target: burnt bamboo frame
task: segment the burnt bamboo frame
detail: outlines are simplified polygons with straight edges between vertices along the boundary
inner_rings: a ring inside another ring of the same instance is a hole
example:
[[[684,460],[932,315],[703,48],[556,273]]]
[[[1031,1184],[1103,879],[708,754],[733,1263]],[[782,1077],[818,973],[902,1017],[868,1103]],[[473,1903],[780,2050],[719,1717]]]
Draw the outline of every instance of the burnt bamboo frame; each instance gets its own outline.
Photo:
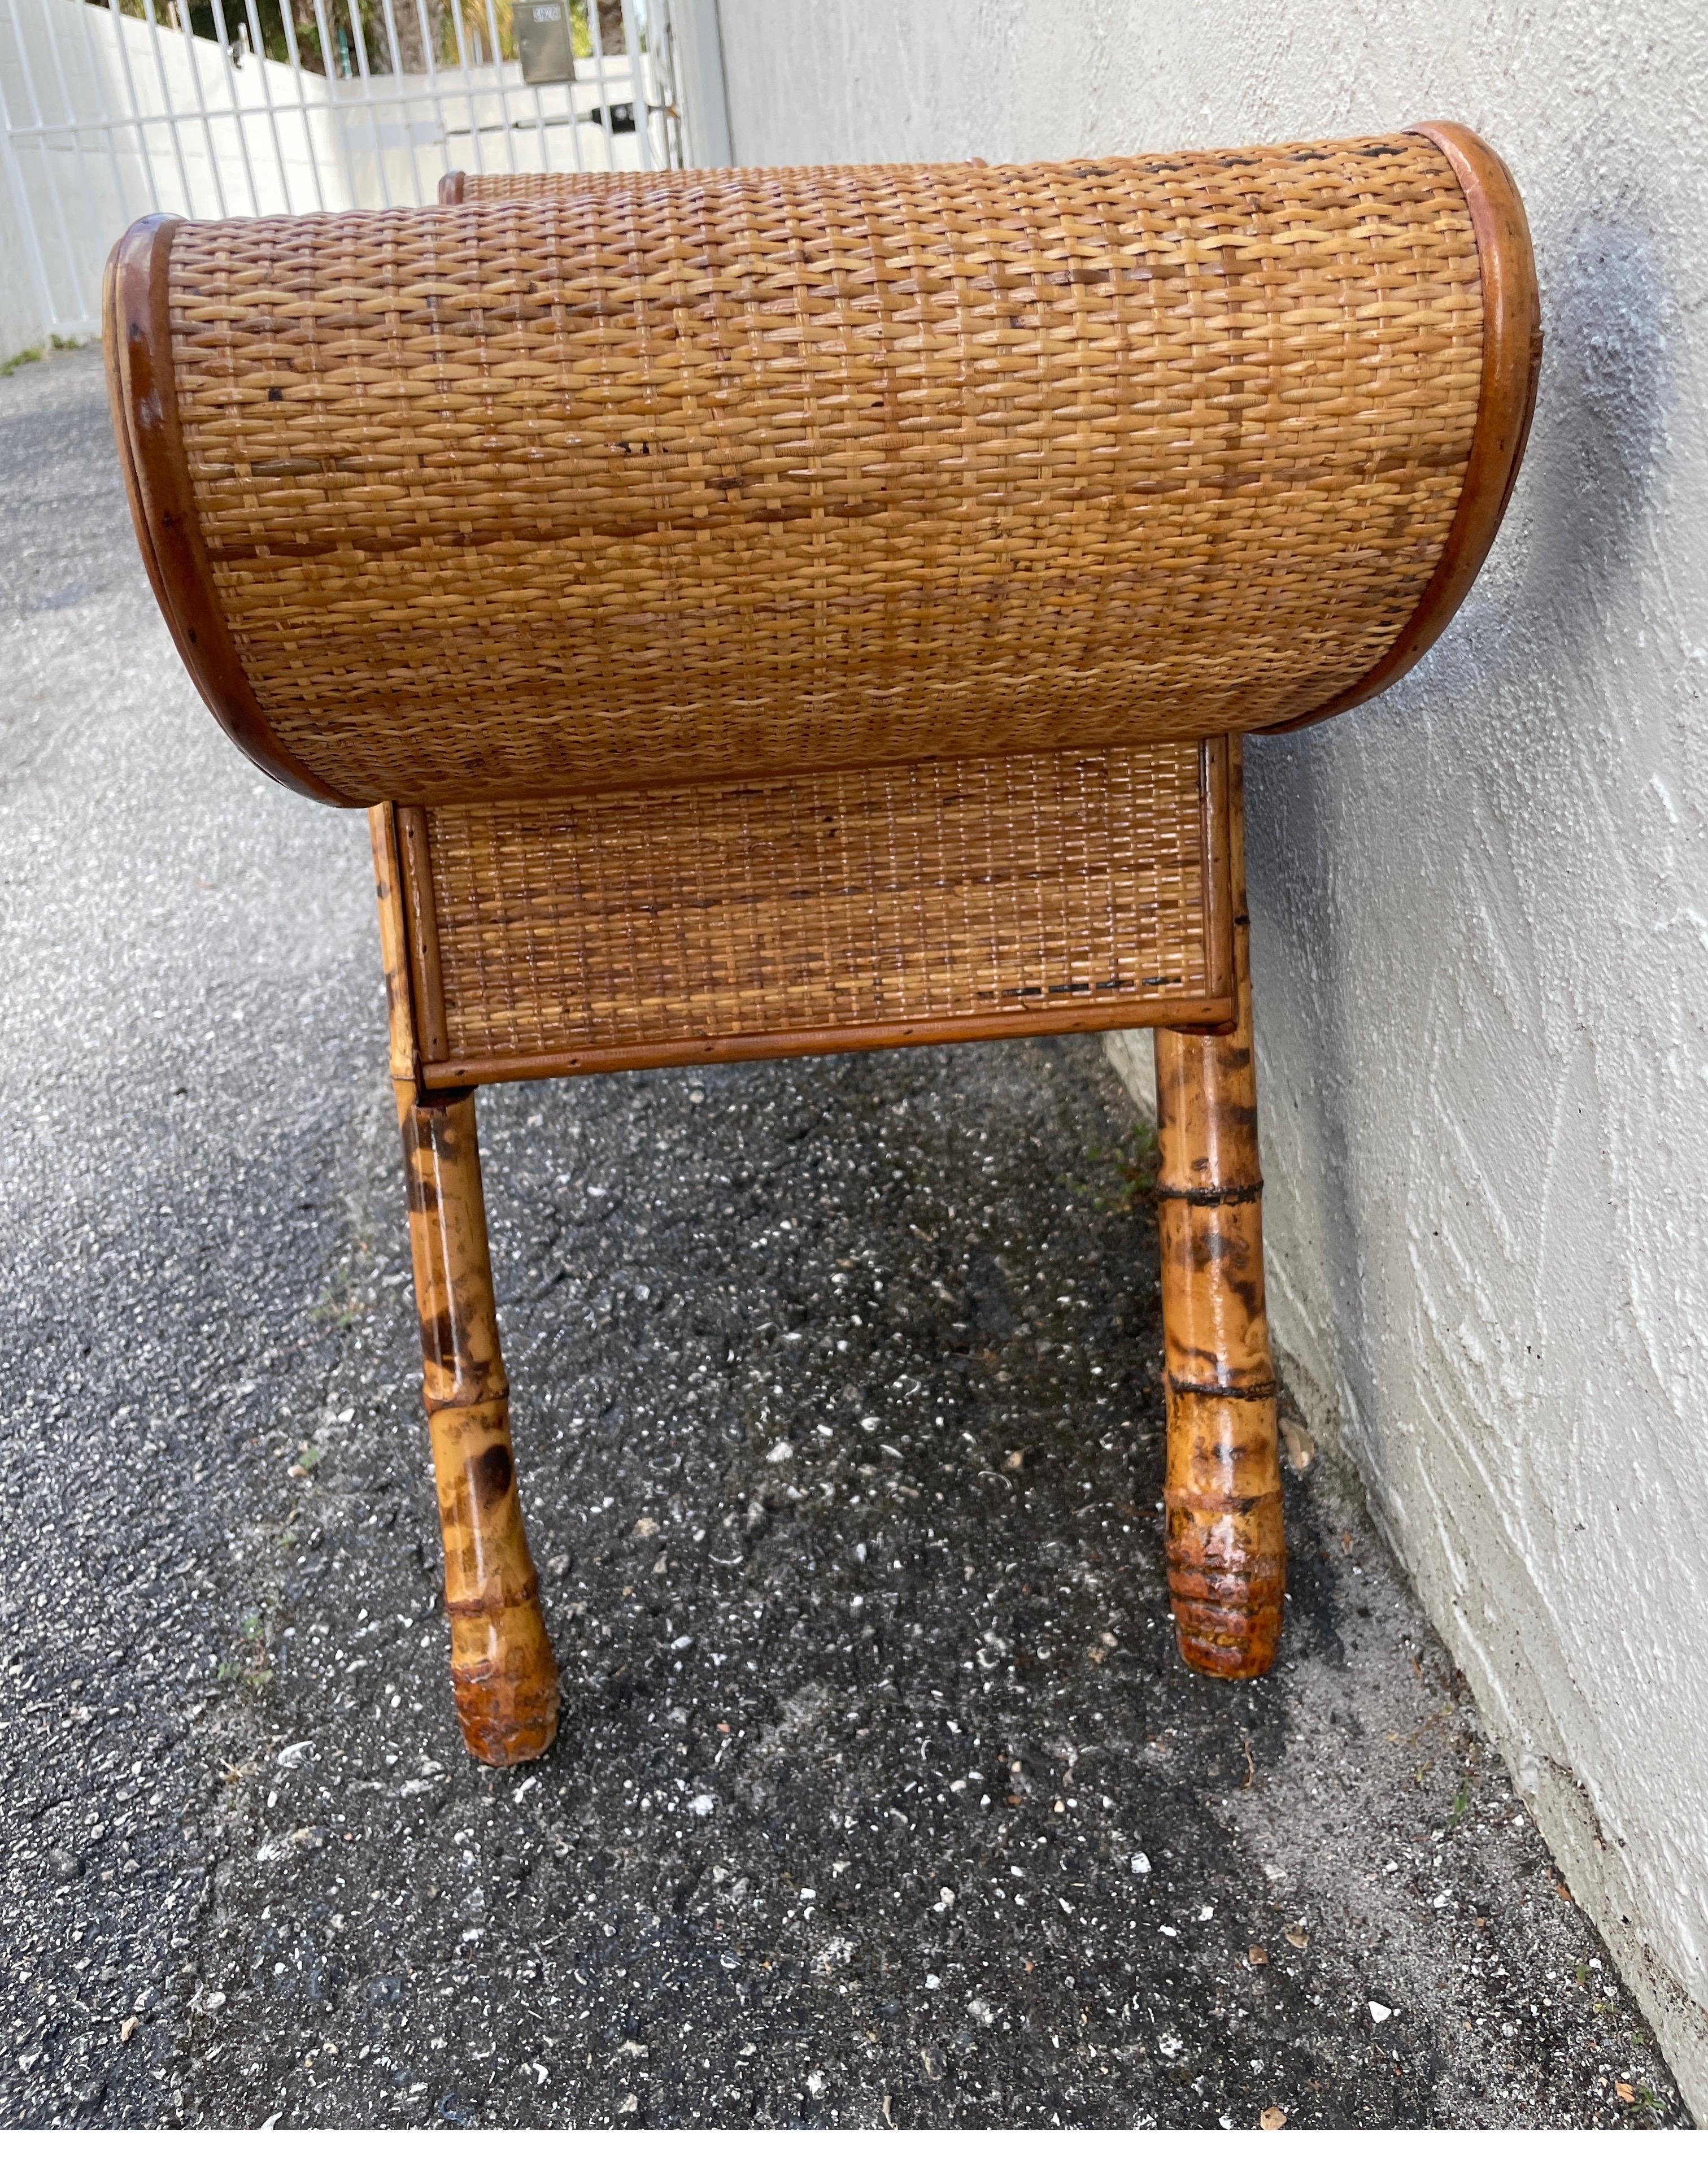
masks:
[[[1165,1497],[1168,1577],[1180,1651],[1188,1665],[1218,1678],[1247,1679],[1269,1671],[1281,1632],[1286,1567],[1278,1449],[1277,1388],[1267,1319],[1262,1225],[1262,1189],[1244,863],[1242,754],[1235,742],[1230,793],[1236,1019],[1226,1030],[1209,1033],[1160,1029],[1154,1035],[1160,1163],[1156,1188],[1164,1335],[1167,1448]]]
[[[436,1094],[423,1088],[405,919],[404,868],[395,814],[377,807],[369,815],[388,1013],[390,1065],[400,1129],[427,1408],[443,1541],[454,1697],[466,1745],[477,1760],[501,1769],[541,1756],[554,1738],[560,1703],[557,1673],[520,1504],[483,1196],[473,1091]]]

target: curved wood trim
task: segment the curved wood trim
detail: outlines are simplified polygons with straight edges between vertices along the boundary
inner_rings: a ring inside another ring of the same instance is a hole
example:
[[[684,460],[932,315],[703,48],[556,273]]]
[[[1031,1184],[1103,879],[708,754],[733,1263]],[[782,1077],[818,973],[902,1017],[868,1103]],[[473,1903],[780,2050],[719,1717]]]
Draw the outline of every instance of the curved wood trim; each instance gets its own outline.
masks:
[[[1401,636],[1380,661],[1342,695],[1307,714],[1260,731],[1277,734],[1314,724],[1356,707],[1408,673],[1445,629],[1469,590],[1498,532],[1522,461],[1535,400],[1543,338],[1534,253],[1522,200],[1508,169],[1490,146],[1463,124],[1440,121],[1415,124],[1408,131],[1432,140],[1447,158],[1465,196],[1479,249],[1484,314],[1484,347],[1479,409],[1458,505],[1437,566]]]
[[[439,1062],[449,1056],[431,850],[426,811],[421,806],[396,806],[395,824],[402,881],[402,897],[415,1013],[421,1063]]]
[[[1209,971],[1208,997],[1231,1008],[1235,999],[1232,889],[1231,881],[1231,810],[1230,782],[1240,758],[1241,737],[1225,736],[1204,740],[1199,746],[1199,793],[1206,950]]]
[[[442,206],[460,205],[465,200],[465,174],[461,169],[448,173],[441,177],[438,188],[438,202]]]
[[[103,342],[115,434],[139,544],[157,602],[198,693],[229,735],[263,772],[321,801],[347,806],[359,800],[329,788],[288,752],[276,737],[245,671],[218,601],[196,513],[178,416],[172,367],[168,299],[168,255],[178,220],[156,214],[134,223],[109,256],[103,281]]]

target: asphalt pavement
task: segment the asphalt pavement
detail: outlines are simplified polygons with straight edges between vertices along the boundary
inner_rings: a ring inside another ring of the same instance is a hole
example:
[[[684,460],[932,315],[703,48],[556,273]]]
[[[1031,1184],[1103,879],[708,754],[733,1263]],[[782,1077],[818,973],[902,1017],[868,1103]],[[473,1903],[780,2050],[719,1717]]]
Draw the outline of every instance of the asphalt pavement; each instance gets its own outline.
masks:
[[[1132,1181],[1133,1112],[1093,1041],[1055,1041],[520,1086],[481,1094],[485,1167],[523,1493],[565,1681],[563,1732],[544,1762],[499,1777],[466,1760],[454,1723],[364,823],[275,788],[224,743],[178,665],[131,542],[94,354],[72,353],[0,380],[0,1252],[14,1374],[0,1404],[1,2123],[14,2125],[1116,2127],[1687,2125],[1674,2086],[1347,1477],[1326,1457],[1288,1481],[1292,1594],[1282,1663],[1262,1685],[1211,1685],[1176,1662],[1160,1561],[1162,1424],[1154,1226]]]

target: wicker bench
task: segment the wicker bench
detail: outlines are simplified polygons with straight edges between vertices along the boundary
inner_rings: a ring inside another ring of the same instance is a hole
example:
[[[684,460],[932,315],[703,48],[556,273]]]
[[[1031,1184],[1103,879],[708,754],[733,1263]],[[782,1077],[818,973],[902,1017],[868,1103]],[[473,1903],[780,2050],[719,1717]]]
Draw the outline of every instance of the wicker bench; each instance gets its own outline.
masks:
[[[1259,1674],[1274,1657],[1284,1582],[1273,1372],[1264,1312],[1241,814],[1242,736],[1319,721],[1382,689],[1417,660],[1463,599],[1494,535],[1522,452],[1540,341],[1523,207],[1501,162],[1466,130],[1436,124],[1351,142],[1056,163],[447,179],[437,209],[134,227],[109,263],[106,330],[115,418],[139,537],[162,610],[209,709],[265,770],[312,796],[370,809],[459,1711],[473,1753],[499,1765],[538,1755],[554,1733],[559,1690],[517,1497],[476,1145],[474,1086],[508,1079],[974,1038],[1149,1025],[1157,1035],[1167,1400],[1169,1572],[1182,1653],[1209,1674]]]

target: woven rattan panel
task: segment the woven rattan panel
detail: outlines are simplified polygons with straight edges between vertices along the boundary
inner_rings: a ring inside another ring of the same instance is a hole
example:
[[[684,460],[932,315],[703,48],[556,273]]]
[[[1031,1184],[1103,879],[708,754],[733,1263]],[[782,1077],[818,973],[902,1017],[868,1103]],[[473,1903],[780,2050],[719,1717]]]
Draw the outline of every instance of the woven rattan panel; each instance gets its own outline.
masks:
[[[461,202],[507,200],[553,200],[562,196],[568,190],[644,190],[657,178],[652,171],[608,170],[578,174],[559,173],[462,173],[456,179]]]
[[[1478,255],[1463,192],[1436,146],[1412,134],[1347,143],[1028,166],[791,169],[665,174],[422,212],[185,224],[170,246],[172,364],[195,502],[238,654],[283,744],[339,792],[413,803],[1143,740],[1271,725],[1332,700],[1394,643],[1438,562],[1459,495],[1478,406],[1482,328]]]
[[[1229,987],[1214,964],[1204,828],[1220,818],[1201,790],[1198,748],[1172,745],[834,773],[713,789],[654,789],[577,802],[443,807],[427,813],[448,1060],[477,1076],[529,1072],[529,1061],[630,1067],[730,1041],[773,1051],[948,1037],[1143,1020]]]

